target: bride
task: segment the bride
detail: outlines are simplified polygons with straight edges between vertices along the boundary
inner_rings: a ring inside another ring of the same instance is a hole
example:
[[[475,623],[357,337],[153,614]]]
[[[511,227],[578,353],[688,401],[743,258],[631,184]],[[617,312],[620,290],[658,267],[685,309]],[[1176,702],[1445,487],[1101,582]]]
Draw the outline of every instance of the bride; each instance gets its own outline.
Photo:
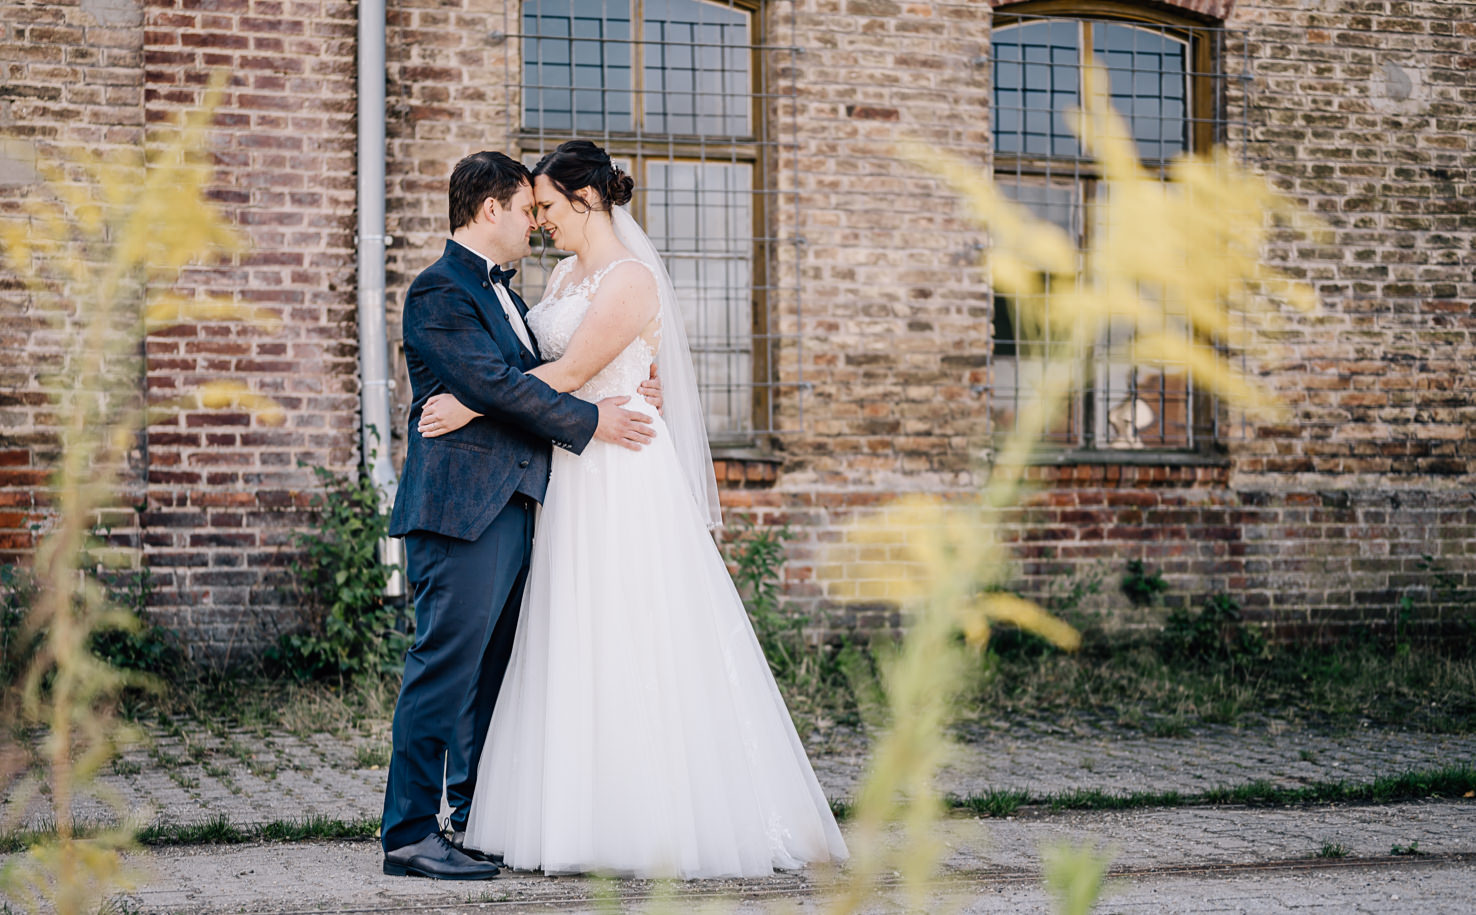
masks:
[[[570,140],[543,158],[532,172],[540,224],[570,256],[560,263],[526,320],[550,361],[531,372],[554,388],[591,401],[618,394],[653,419],[657,439],[640,452],[594,441],[580,456],[555,448],[549,487],[539,519],[520,623],[481,759],[464,842],[519,869],[559,873],[609,872],[642,877],[751,877],[848,856],[847,851],[710,531],[722,521],[690,355],[670,278],[649,239],[624,208],[634,184],[598,146]],[[421,434],[454,430],[477,416],[448,394],[426,406]],[[663,383],[665,416],[659,416],[636,392],[654,360]]]

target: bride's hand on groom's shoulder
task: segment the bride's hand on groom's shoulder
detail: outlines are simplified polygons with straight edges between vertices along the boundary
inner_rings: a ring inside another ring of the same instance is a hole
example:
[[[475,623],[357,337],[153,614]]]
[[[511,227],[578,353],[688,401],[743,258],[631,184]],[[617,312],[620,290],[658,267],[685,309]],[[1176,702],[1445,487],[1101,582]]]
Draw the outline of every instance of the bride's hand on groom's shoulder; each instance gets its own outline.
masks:
[[[455,396],[448,393],[442,393],[431,397],[424,406],[417,429],[423,437],[432,438],[457,430],[481,415],[462,404]]]
[[[626,409],[621,406],[631,400],[628,396],[605,398],[597,404],[599,415],[598,425],[594,435],[595,439],[637,451],[653,440],[655,436],[650,417],[642,413]]]
[[[638,392],[658,413],[662,415],[664,402],[660,380],[657,373],[657,366],[653,363],[650,369],[649,378],[638,386]]]

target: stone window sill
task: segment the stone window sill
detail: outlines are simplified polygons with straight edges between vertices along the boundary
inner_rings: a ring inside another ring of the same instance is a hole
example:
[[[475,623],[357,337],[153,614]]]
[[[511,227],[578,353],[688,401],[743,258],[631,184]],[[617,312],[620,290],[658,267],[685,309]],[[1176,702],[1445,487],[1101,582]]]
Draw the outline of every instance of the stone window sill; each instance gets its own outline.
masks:
[[[1220,452],[1200,452],[1102,449],[1098,450],[1070,449],[1057,451],[1037,451],[1028,461],[1029,465],[1045,466],[1116,465],[1182,467],[1227,467],[1232,464],[1228,455]]]

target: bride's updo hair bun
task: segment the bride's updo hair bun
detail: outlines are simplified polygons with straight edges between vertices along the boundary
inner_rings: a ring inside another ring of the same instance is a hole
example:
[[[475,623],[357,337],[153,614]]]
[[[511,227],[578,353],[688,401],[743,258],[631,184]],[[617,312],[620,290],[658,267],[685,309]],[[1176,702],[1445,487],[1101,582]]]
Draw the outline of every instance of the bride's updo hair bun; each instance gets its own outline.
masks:
[[[612,206],[623,206],[631,201],[634,185],[634,179],[617,166],[612,165],[612,175],[607,194],[601,194]]]
[[[592,188],[600,199],[591,208],[607,211],[612,207],[626,204],[632,199],[634,180],[614,164],[602,148],[587,140],[572,140],[561,144],[541,159],[532,171],[533,176],[545,175],[556,189],[578,209],[586,208],[586,204],[575,195],[585,188]]]

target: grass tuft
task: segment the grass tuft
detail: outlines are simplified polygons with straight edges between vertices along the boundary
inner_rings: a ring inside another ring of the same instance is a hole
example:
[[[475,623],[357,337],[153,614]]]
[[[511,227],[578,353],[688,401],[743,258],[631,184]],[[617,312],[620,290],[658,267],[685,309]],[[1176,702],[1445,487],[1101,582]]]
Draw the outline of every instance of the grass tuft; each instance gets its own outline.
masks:
[[[207,673],[163,691],[162,695],[126,702],[122,711],[128,716],[143,723],[152,723],[167,731],[177,722],[208,723],[223,736],[236,728],[261,735],[284,732],[302,737],[323,733],[345,736],[366,733],[388,725],[399,686],[399,677],[367,677],[344,684],[304,683],[270,678],[253,671],[237,671],[230,674]]]
[[[389,765],[390,755],[390,746],[377,744],[375,745],[361,745],[355,748],[355,768],[362,769],[384,768]]]
[[[235,825],[224,815],[216,815],[203,821],[187,824],[160,823],[151,825],[140,831],[138,839],[142,845],[187,845],[240,844],[250,840],[246,831]]]
[[[1029,801],[1029,795],[1027,791],[1006,789],[1000,790],[991,789],[983,794],[949,798],[948,803],[952,808],[970,810],[980,816],[997,818],[1010,816]]]
[[[1166,658],[1151,637],[1126,633],[1107,634],[1087,624],[1084,648],[1076,654],[1036,650],[1004,640],[987,652],[971,686],[970,702],[977,722],[1031,718],[1058,721],[1111,721],[1162,738],[1182,737],[1205,724],[1244,725],[1279,719],[1336,727],[1388,726],[1440,733],[1476,732],[1476,653],[1459,648],[1420,645],[1401,652],[1373,642],[1307,646],[1269,644],[1263,656],[1230,660]]]
[[[373,838],[377,835],[380,824],[377,818],[343,820],[320,815],[312,815],[299,819],[278,820],[259,824],[235,824],[222,814],[203,821],[189,824],[159,823],[150,826],[140,832],[138,839],[141,844],[159,846],[243,844],[257,842],[275,843],[320,840]]]
[[[1188,794],[1176,791],[1116,793],[1095,789],[1077,789],[1061,793],[1035,796],[1023,791],[990,791],[983,794],[948,798],[949,807],[985,817],[1007,816],[1024,806],[1042,807],[1053,812],[1116,810],[1200,806],[1280,806],[1343,803],[1387,803],[1434,798],[1461,798],[1476,790],[1476,767],[1466,764],[1428,770],[1416,770],[1363,783],[1336,781],[1322,782],[1294,788],[1278,787],[1265,779]]]
[[[224,815],[216,815],[202,821],[182,824],[165,822],[152,824],[140,830],[136,837],[140,844],[150,846],[228,845],[251,843],[277,843],[322,840],[369,839],[377,836],[380,825],[378,818],[343,820],[320,815],[255,824],[236,824]],[[38,844],[56,838],[57,831],[52,823],[33,829],[18,829],[0,833],[0,854],[21,853]],[[87,838],[108,827],[92,823],[75,823],[72,831],[77,838]]]

